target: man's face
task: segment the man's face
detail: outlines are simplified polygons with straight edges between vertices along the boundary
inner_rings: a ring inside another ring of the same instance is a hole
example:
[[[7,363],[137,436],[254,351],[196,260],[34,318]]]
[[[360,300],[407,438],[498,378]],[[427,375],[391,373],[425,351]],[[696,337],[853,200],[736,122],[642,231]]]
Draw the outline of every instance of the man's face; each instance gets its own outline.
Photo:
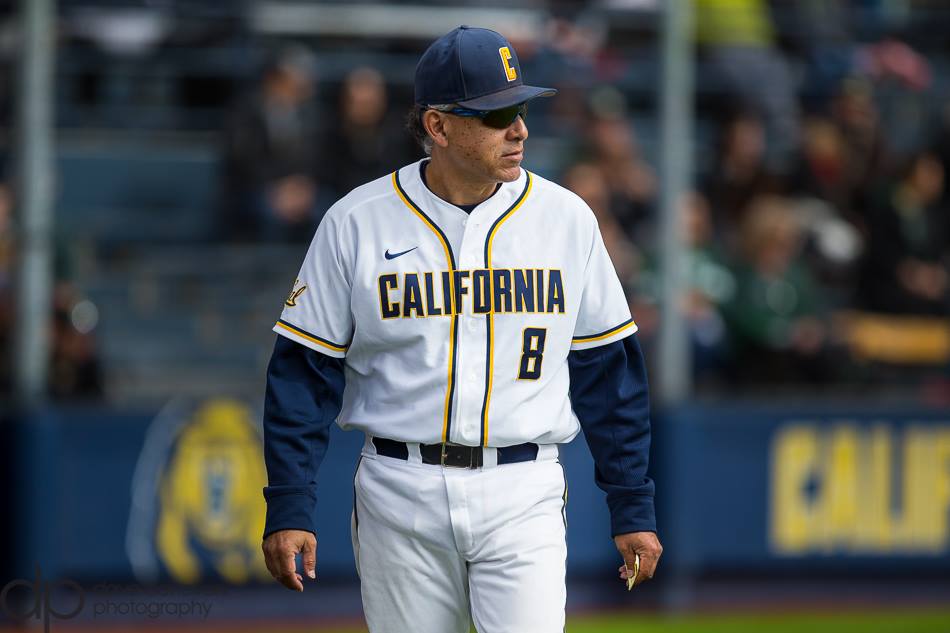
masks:
[[[517,180],[520,175],[520,164],[523,159],[524,143],[528,136],[528,130],[523,119],[519,115],[506,129],[495,129],[486,125],[477,117],[463,117],[441,112],[443,118],[446,141],[445,156],[458,170],[469,175],[473,181],[486,183],[509,182]]]

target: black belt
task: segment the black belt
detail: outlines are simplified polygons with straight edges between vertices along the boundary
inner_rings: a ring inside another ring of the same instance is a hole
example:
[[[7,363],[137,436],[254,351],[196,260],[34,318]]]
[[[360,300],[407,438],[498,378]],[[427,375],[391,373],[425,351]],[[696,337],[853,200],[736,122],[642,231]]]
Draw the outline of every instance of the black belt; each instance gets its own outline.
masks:
[[[424,464],[461,468],[478,468],[482,466],[484,461],[482,448],[446,443],[438,444],[420,444],[420,453]],[[497,464],[501,465],[536,460],[538,454],[539,446],[534,443],[525,443],[517,445],[497,448]],[[409,451],[406,443],[378,437],[373,437],[372,441],[376,448],[378,454],[403,460],[408,460]]]

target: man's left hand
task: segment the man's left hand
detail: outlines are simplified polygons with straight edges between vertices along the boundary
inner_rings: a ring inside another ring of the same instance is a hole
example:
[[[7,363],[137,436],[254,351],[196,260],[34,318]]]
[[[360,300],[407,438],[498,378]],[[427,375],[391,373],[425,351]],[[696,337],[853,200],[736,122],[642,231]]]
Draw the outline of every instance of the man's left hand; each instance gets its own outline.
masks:
[[[639,573],[635,579],[634,586],[652,578],[663,550],[657,536],[654,532],[632,532],[618,535],[614,537],[615,544],[624,561],[624,565],[620,567],[620,577],[624,582],[633,575],[636,563],[636,556],[640,557]]]

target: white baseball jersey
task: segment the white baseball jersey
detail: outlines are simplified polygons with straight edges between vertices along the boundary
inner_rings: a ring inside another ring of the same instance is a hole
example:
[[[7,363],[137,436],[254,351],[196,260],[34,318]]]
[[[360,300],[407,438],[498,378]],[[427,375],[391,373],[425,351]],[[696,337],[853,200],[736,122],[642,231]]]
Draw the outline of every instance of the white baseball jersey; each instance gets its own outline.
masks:
[[[351,191],[328,211],[315,235],[275,332],[332,357],[345,357],[345,390],[338,425],[405,442],[436,443],[441,441],[499,447],[528,442],[543,444],[569,442],[581,428],[569,401],[568,352],[618,341],[636,331],[622,287],[607,253],[593,213],[579,197],[556,184],[522,169],[518,180],[503,185],[469,214],[431,193],[420,176],[420,161]]]

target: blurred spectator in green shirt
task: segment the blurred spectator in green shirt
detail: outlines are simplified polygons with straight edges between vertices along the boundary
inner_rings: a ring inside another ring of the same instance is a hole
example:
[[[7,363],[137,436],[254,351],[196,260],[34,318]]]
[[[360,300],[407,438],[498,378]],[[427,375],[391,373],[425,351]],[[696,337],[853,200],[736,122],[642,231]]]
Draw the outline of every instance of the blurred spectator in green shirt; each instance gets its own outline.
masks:
[[[681,198],[681,236],[684,243],[685,262],[682,269],[685,276],[685,293],[679,306],[688,323],[694,377],[698,388],[717,386],[721,381],[723,370],[729,358],[729,343],[721,308],[733,299],[736,292],[736,280],[723,255],[714,233],[712,215],[708,201],[698,192],[688,192]],[[636,288],[632,293],[634,315],[643,337],[648,338],[656,333],[660,319],[659,308],[663,292],[659,266],[659,254],[654,251],[636,280]]]
[[[736,376],[744,385],[816,382],[826,376],[821,358],[825,347],[826,335],[822,304],[817,286],[811,272],[799,259],[803,241],[802,229],[787,199],[765,195],[753,201],[743,221],[740,234],[740,256],[734,268],[737,283],[735,295],[723,308],[735,355],[734,367]]]

